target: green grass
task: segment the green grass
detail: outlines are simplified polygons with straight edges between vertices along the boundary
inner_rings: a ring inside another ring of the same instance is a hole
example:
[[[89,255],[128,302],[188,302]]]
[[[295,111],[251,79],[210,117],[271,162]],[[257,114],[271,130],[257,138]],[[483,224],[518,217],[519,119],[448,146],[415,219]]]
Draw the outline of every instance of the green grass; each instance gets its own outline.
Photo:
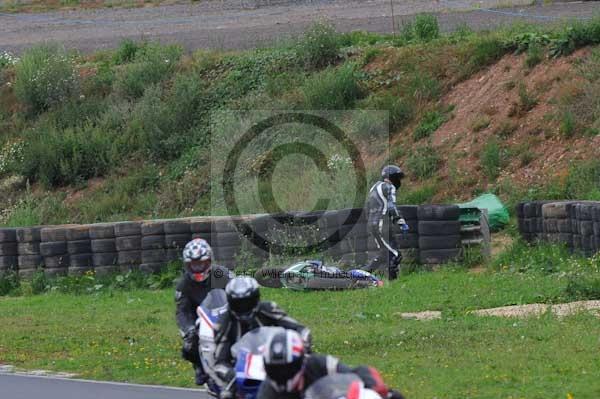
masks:
[[[292,315],[314,330],[315,351],[335,354],[349,364],[369,363],[381,369],[386,380],[413,398],[442,397],[526,397],[530,398],[565,397],[570,392],[576,397],[595,397],[600,391],[600,384],[593,373],[600,365],[595,349],[600,329],[597,318],[585,314],[558,320],[552,316],[522,320],[474,317],[467,314],[469,310],[515,304],[561,301],[572,285],[564,274],[581,273],[588,263],[574,266],[567,260],[560,273],[539,270],[545,259],[559,259],[542,255],[543,248],[520,260],[532,266],[522,272],[501,266],[509,256],[529,251],[526,247],[515,247],[496,263],[499,270],[473,273],[463,268],[449,268],[434,272],[420,272],[404,275],[397,281],[381,289],[347,292],[298,292],[264,289],[263,298],[276,301]],[[191,386],[191,367],[179,359],[179,337],[174,321],[173,289],[125,291],[101,289],[85,295],[55,293],[0,299],[0,362],[27,369],[45,369],[75,372],[86,378],[184,386]],[[404,320],[397,313],[441,309],[444,319],[429,322]],[[597,269],[585,269],[585,275],[591,279],[599,276]]]

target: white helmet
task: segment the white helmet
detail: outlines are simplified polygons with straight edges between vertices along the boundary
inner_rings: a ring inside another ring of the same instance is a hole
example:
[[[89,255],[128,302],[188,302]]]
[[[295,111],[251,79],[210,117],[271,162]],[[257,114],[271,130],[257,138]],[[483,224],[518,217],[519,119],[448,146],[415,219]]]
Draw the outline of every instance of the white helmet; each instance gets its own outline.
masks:
[[[194,281],[199,282],[205,281],[210,275],[212,256],[212,249],[206,240],[198,238],[187,243],[183,251],[183,260],[186,274]]]

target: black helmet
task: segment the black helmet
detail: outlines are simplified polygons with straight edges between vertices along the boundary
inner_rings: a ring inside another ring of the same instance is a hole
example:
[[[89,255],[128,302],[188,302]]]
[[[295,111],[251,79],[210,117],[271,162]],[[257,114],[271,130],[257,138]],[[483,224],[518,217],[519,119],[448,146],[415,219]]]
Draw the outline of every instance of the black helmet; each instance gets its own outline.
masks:
[[[248,321],[253,318],[257,310],[260,298],[259,286],[256,280],[250,277],[236,277],[229,282],[225,287],[229,309],[233,316],[242,321]]]
[[[263,359],[266,373],[273,388],[279,393],[286,392],[294,392],[298,390],[300,380],[304,370],[305,350],[304,344],[302,338],[296,331],[290,330],[284,330],[273,335],[267,343]]]
[[[395,187],[398,188],[401,186],[401,180],[406,176],[400,167],[395,165],[388,165],[383,168],[381,172],[381,176],[382,180],[386,179],[390,180]]]

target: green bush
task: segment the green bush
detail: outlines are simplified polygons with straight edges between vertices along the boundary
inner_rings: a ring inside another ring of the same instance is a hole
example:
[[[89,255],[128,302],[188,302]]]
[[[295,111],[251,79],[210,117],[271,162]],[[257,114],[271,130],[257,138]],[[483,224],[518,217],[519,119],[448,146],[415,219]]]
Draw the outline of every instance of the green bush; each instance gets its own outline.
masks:
[[[171,106],[168,102],[162,100],[163,94],[162,89],[155,85],[147,88],[143,96],[133,109],[125,138],[126,142],[119,146],[125,151],[132,149],[140,149],[146,151],[153,159],[165,161],[174,159],[181,155],[182,150],[185,146],[195,143],[187,130],[198,115],[193,112],[186,114],[187,109],[177,109],[176,104],[190,103],[183,98],[183,93]]]
[[[51,107],[64,102],[71,98],[79,89],[78,77],[72,61],[63,48],[53,45],[43,45],[33,47],[25,52],[21,60],[17,63],[14,90],[17,97],[27,108],[30,113],[38,114],[47,110]]]
[[[527,52],[527,56],[525,60],[525,64],[528,68],[532,68],[542,62],[544,54],[542,46],[536,43],[530,45]]]
[[[487,177],[491,180],[495,180],[499,176],[502,164],[502,150],[497,140],[492,139],[486,143],[483,149],[481,156],[481,166],[483,170]]]
[[[307,109],[324,110],[340,110],[352,108],[356,101],[363,96],[363,91],[360,85],[357,71],[353,64],[347,64],[339,68],[330,68],[313,76],[307,80],[302,88],[304,103]]]
[[[296,44],[295,49],[298,59],[309,69],[321,68],[333,64],[338,59],[341,42],[341,36],[335,30],[332,24],[319,22],[315,24],[309,29],[304,34]]]
[[[3,296],[16,293],[20,287],[20,281],[17,272],[13,271],[6,271],[4,272],[0,272],[0,296]]]
[[[563,113],[561,120],[559,132],[564,137],[568,138],[572,137],[576,129],[576,125],[575,118],[572,112],[567,111]]]
[[[596,278],[588,276],[581,276],[579,277],[571,277],[568,282],[565,292],[566,295],[569,300],[596,300],[600,299],[600,278]]]
[[[413,153],[407,160],[406,164],[408,172],[409,173],[421,179],[424,179],[432,177],[438,169],[441,161],[435,149],[429,145],[423,146],[416,149]]]
[[[438,21],[436,16],[428,14],[421,14],[416,16],[413,25],[414,34],[415,38],[421,41],[428,42],[439,37],[440,34]]]
[[[144,47],[142,51],[136,51],[133,62],[126,64],[118,72],[114,85],[117,92],[122,95],[129,98],[139,98],[144,94],[144,90],[149,86],[160,82],[169,78],[182,54],[182,49],[178,46],[163,46],[154,43],[150,43]]]
[[[469,76],[487,66],[490,65],[498,60],[507,53],[507,48],[504,42],[499,38],[491,36],[479,36],[467,44],[467,48],[465,52],[467,54],[467,58],[463,68],[463,76]]]
[[[428,111],[424,116],[419,125],[415,130],[413,134],[413,137],[416,141],[429,136],[437,130],[446,120],[444,115],[437,111]]]
[[[386,92],[382,94],[376,93],[371,95],[362,102],[361,108],[366,109],[370,109],[386,111],[389,113],[389,118],[390,130],[394,132],[403,128],[413,119],[414,113],[414,105],[408,100],[403,97],[394,94],[390,92]]]
[[[127,39],[122,41],[113,56],[113,64],[119,65],[131,62],[135,59],[137,54],[144,50],[145,44],[143,43],[139,44],[130,39]]]
[[[70,128],[64,131],[50,130],[35,130],[28,133],[23,153],[23,160],[20,166],[21,173],[32,181],[38,181],[47,186],[57,186],[74,183],[104,174],[112,166],[113,148],[113,138],[104,132],[92,127],[83,127],[81,128]]]
[[[425,203],[429,203],[437,193],[439,188],[435,185],[425,185],[410,191],[404,190],[400,190],[400,194],[398,198],[398,203],[409,205],[420,205]]]
[[[402,27],[400,36],[402,41],[409,43],[414,42],[429,42],[439,37],[440,35],[438,20],[434,15],[428,14],[418,14],[412,22],[405,23]]]
[[[48,278],[42,270],[37,270],[33,275],[31,281],[31,289],[33,294],[39,294],[43,293],[47,290],[48,284],[49,286]]]

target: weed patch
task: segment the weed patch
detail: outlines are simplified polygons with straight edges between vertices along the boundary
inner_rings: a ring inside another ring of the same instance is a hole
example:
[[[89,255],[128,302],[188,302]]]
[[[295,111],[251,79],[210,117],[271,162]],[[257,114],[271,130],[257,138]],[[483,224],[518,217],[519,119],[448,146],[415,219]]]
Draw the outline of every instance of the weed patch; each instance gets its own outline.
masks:
[[[418,147],[411,156],[406,160],[407,168],[410,172],[412,174],[421,179],[426,179],[432,177],[438,169],[440,164],[441,160],[436,151],[435,148],[429,145]]]
[[[433,133],[447,120],[444,115],[438,111],[430,111],[425,114],[419,125],[415,130],[413,134],[414,141],[417,141],[430,136]]]

